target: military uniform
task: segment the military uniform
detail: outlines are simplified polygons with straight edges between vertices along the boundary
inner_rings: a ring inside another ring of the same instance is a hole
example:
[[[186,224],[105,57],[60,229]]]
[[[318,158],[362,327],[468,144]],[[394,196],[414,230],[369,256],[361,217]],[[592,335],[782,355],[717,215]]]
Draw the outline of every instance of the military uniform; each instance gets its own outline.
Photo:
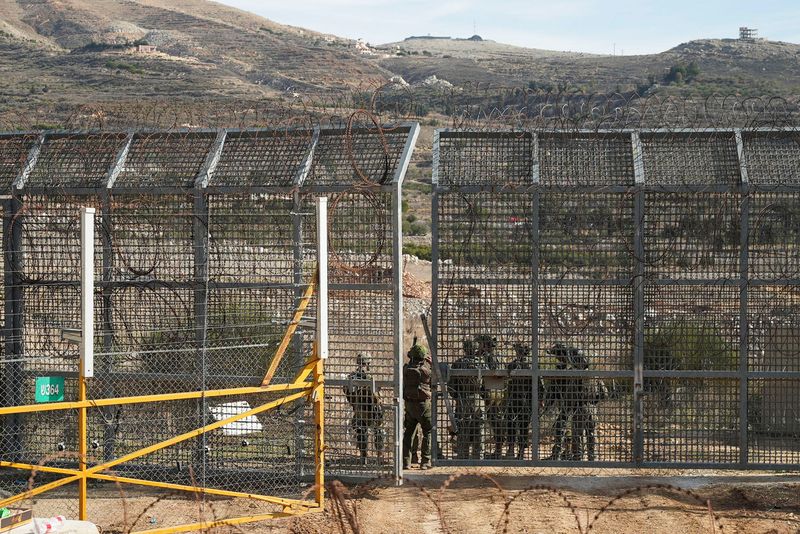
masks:
[[[343,387],[344,393],[353,410],[353,417],[351,421],[351,427],[354,432],[356,444],[363,464],[366,464],[368,454],[369,432],[373,432],[374,447],[378,457],[382,456],[384,450],[385,434],[383,427],[383,409],[377,395],[368,384],[350,384]],[[358,381],[371,380],[369,373],[370,357],[360,353],[357,357],[357,369],[347,376],[347,380]]]
[[[550,459],[557,460],[583,460],[585,439],[587,456],[591,462],[596,458],[596,404],[607,396],[607,391],[602,380],[596,378],[576,377],[558,377],[551,380],[547,391],[552,401],[559,409],[554,426],[554,443]],[[556,357],[556,370],[585,370],[589,368],[588,358],[577,348],[556,344],[547,353]],[[570,450],[565,451],[567,423],[571,423]]]
[[[504,381],[496,378],[485,378],[482,393],[486,409],[486,419],[492,431],[493,439],[495,445],[492,457],[497,458],[502,457],[502,451],[506,436],[506,391]],[[483,333],[475,338],[478,354],[478,359],[485,369],[495,370],[500,368],[500,364],[495,353],[497,343],[496,339]]]
[[[432,423],[431,394],[431,376],[432,372],[431,361],[425,348],[415,344],[408,352],[409,362],[404,365],[403,376],[403,396],[405,408],[403,444],[403,467],[408,469],[411,459],[411,446],[416,427],[420,426],[422,432],[421,455],[421,468],[426,469],[430,467],[431,457],[431,439]]]
[[[571,438],[571,446],[569,451],[565,450],[567,427],[574,419],[578,404],[577,400],[580,377],[554,377],[548,381],[548,389],[549,401],[558,409],[553,429],[554,437],[554,443],[549,460],[568,460],[575,454],[577,447],[574,429]],[[576,349],[557,343],[546,353],[556,357],[556,370],[570,370],[571,355]]]
[[[457,425],[456,444],[456,458],[461,459],[479,459],[482,454],[482,439],[481,432],[483,419],[481,391],[481,386],[477,376],[451,376],[448,381],[448,392],[455,405],[455,416]],[[464,355],[452,364],[451,369],[478,369],[474,345],[472,341],[467,340],[463,342]]]
[[[596,436],[597,404],[608,397],[608,391],[602,379],[594,377],[581,379],[581,393],[573,416],[572,431],[572,451],[574,460],[583,460],[585,451],[587,461],[594,461],[596,457]],[[580,365],[586,364],[582,369],[588,369],[588,361],[584,361]]]
[[[508,425],[508,450],[506,454],[507,458],[514,458],[515,444],[517,448],[517,459],[524,459],[526,449],[528,445],[528,433],[532,415],[533,392],[532,383],[532,378],[528,376],[513,376],[513,370],[531,370],[530,348],[518,343],[515,347],[516,357],[507,366],[509,373],[507,404],[506,410]]]

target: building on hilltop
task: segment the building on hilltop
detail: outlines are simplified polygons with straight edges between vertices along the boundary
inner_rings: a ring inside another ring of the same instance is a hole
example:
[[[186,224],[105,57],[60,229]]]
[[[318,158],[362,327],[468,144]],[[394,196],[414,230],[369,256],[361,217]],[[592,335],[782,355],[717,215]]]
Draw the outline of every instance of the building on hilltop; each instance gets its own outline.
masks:
[[[758,30],[754,28],[740,27],[739,30],[739,40],[747,42],[755,42],[758,38]]]

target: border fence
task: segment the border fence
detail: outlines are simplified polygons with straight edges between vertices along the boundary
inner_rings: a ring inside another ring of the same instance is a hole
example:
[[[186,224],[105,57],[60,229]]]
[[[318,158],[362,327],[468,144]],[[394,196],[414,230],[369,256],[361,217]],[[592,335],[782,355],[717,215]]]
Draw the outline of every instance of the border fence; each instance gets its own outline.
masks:
[[[438,130],[434,142],[433,207],[433,355],[443,377],[435,399],[435,461],[440,465],[508,465],[781,468],[800,464],[800,133],[788,128],[665,130]]]
[[[117,407],[107,399],[259,386],[288,327],[296,327],[272,384],[292,384],[309,359],[315,328],[312,320],[292,321],[314,277],[316,232],[313,220],[314,196],[329,197],[329,358],[326,362],[326,470],[360,477],[397,476],[400,456],[395,437],[400,424],[395,379],[402,351],[402,326],[400,190],[419,128],[411,123],[381,127],[192,130],[178,131],[0,133],[0,179],[3,189],[4,310],[0,408],[77,399],[78,350],[63,337],[65,329],[79,327],[79,208],[95,207],[95,377],[89,381],[88,398],[103,405],[89,414],[89,463],[103,463],[185,432],[244,413],[250,407],[271,402],[279,393],[178,400]],[[314,423],[309,404],[301,399],[115,467],[129,478],[245,492],[269,491],[274,495],[298,497],[314,482]],[[69,468],[77,464],[78,411],[4,414],[0,434],[0,461]],[[351,425],[353,411],[341,391],[360,351],[370,350],[373,360],[371,382],[383,407],[386,450],[362,463]],[[1,469],[0,488],[15,494],[28,476],[10,469]],[[39,386],[59,394],[39,399]],[[36,485],[49,483],[48,474],[38,473]]]

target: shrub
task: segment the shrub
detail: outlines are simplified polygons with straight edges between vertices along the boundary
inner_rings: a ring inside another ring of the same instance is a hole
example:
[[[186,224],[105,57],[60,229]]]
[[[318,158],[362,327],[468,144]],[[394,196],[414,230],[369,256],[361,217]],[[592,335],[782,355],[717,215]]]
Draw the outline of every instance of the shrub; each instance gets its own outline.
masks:
[[[403,247],[403,253],[405,254],[412,255],[424,260],[431,261],[432,257],[431,245],[419,245],[411,243],[405,243]]]

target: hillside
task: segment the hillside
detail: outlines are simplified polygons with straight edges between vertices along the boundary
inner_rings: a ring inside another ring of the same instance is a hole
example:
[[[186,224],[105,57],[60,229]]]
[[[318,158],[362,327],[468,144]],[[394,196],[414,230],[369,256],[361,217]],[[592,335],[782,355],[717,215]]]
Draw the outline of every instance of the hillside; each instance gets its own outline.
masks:
[[[659,54],[631,56],[615,56],[541,50],[505,45],[488,40],[444,39],[413,38],[397,43],[384,44],[379,48],[394,55],[380,62],[383,67],[403,76],[408,82],[413,83],[434,75],[455,85],[476,84],[491,84],[497,86],[528,86],[545,89],[571,86],[594,92],[648,88],[655,82],[663,85],[664,76],[672,66],[697,62],[701,75],[681,89],[701,94],[714,92],[771,93],[797,92],[800,88],[800,44],[765,41],[745,43],[732,39],[712,39],[691,41]]]
[[[369,105],[368,90],[394,79],[400,91],[385,90],[385,104],[401,107],[412,101],[410,112],[450,114],[455,106],[491,107],[508,104],[509,88],[526,88],[544,91],[583,91],[591,93],[728,94],[746,95],[800,93],[800,45],[765,41],[747,44],[734,40],[702,40],[689,42],[659,54],[636,56],[608,56],[523,48],[488,40],[415,38],[371,48],[347,39],[281,24],[206,0],[5,0],[0,3],[0,74],[5,82],[0,87],[0,124],[13,124],[17,119],[2,119],[9,116],[65,116],[77,105],[159,99],[175,102],[195,102],[199,99],[244,102],[308,102],[324,95],[328,102],[355,107]],[[700,73],[679,81],[664,79],[670,68],[695,62]],[[135,44],[155,45],[156,50],[135,51]]]
[[[124,98],[183,96],[262,98],[283,92],[320,92],[359,86],[367,80],[386,80],[391,74],[357,52],[353,42],[297,28],[280,25],[254,15],[202,0],[183,0],[172,2],[164,0],[5,0],[0,6],[0,70],[5,82],[0,90],[0,107],[23,103],[27,106],[43,102],[79,103]],[[156,53],[136,53],[130,47],[135,43],[157,45]]]

